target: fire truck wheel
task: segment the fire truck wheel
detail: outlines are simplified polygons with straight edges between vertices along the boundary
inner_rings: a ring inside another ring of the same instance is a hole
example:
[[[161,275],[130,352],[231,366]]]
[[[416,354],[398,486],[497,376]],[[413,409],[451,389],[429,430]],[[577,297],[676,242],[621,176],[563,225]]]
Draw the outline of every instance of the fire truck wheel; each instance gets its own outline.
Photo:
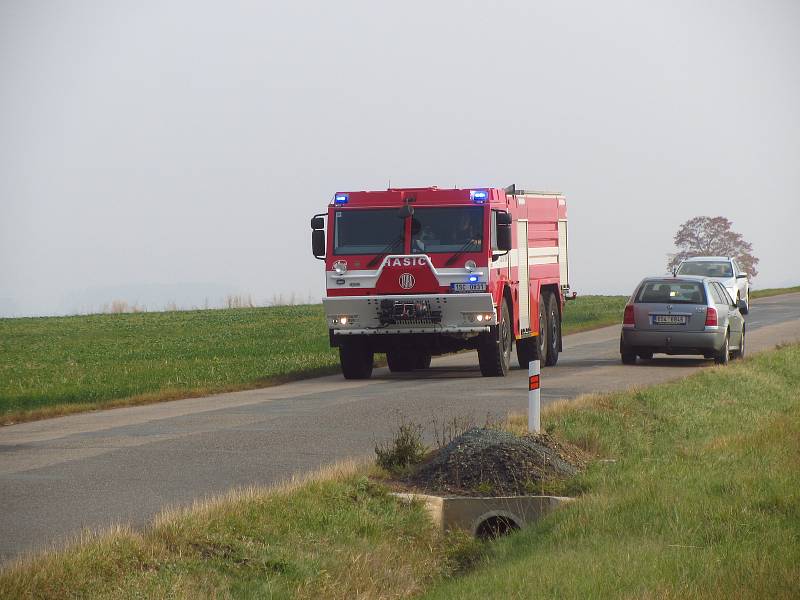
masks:
[[[520,368],[526,370],[529,368],[529,364],[535,351],[534,346],[537,342],[534,337],[519,339],[516,344],[517,348],[517,357]]]
[[[530,360],[540,360],[543,365],[546,359],[548,344],[548,334],[549,330],[547,316],[548,312],[547,308],[546,293],[541,293],[539,300],[539,335],[533,338],[532,343],[532,350]]]
[[[408,372],[413,370],[415,365],[415,357],[410,350],[404,349],[398,349],[396,350],[390,350],[386,353],[388,365],[390,372]]]
[[[431,366],[432,355],[428,352],[424,352],[415,356],[415,369],[422,370],[427,369]]]
[[[367,379],[371,377],[373,366],[374,353],[358,340],[349,340],[339,345],[339,351],[341,370],[345,379]]]
[[[507,300],[503,300],[500,321],[496,329],[496,334],[486,336],[479,347],[478,352],[480,369],[483,376],[504,376],[508,373],[513,343],[513,336],[509,314],[510,309]]]
[[[551,292],[547,294],[547,318],[548,322],[547,349],[547,356],[544,362],[544,366],[556,366],[559,355],[559,343],[561,331],[560,315],[555,294]]]

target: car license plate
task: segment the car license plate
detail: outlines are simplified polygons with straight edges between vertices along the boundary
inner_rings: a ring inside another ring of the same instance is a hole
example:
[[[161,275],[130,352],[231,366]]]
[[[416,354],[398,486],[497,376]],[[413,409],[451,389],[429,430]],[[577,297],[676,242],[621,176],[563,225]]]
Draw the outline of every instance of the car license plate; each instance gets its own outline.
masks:
[[[685,325],[687,322],[687,317],[684,315],[654,315],[653,320],[654,324],[682,325]]]
[[[479,283],[451,283],[451,291],[456,292],[485,292],[487,288],[486,282],[481,282]]]

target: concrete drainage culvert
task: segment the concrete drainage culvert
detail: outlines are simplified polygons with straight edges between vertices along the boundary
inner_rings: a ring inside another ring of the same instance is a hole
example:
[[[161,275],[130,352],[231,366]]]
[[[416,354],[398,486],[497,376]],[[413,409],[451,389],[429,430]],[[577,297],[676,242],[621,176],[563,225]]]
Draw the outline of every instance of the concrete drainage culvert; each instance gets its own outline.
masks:
[[[546,496],[467,497],[459,496],[443,496],[415,493],[396,493],[395,496],[406,502],[418,501],[422,503],[435,524],[442,529],[459,529],[470,532],[473,536],[483,539],[492,539],[523,527],[548,514],[563,504],[574,500],[568,497]]]

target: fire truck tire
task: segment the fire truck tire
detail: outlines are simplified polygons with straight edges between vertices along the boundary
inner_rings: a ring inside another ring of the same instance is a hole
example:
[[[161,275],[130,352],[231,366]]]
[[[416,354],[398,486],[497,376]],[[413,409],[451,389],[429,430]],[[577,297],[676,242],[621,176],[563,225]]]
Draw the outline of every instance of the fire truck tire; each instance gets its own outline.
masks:
[[[341,370],[345,379],[367,379],[371,377],[373,366],[374,355],[373,351],[368,349],[364,344],[356,340],[349,340],[339,345],[339,351]]]
[[[409,350],[401,349],[399,350],[390,350],[386,353],[388,365],[390,372],[408,372],[414,370],[416,358]]]
[[[547,295],[547,323],[548,327],[547,344],[547,356],[544,362],[544,366],[554,366],[557,364],[559,355],[559,344],[561,333],[561,326],[560,315],[555,294],[550,291]]]
[[[517,351],[517,356],[519,367],[526,370],[529,368],[529,364],[535,351],[534,346],[537,342],[533,336],[528,338],[523,338],[517,341],[516,345]]]
[[[415,369],[422,370],[428,369],[431,364],[432,357],[431,353],[428,352],[424,353],[415,355]]]
[[[546,359],[548,344],[548,338],[549,326],[547,318],[548,310],[547,311],[546,293],[541,293],[539,301],[539,306],[538,310],[539,316],[539,335],[532,338],[532,350],[530,360],[540,360],[543,365]]]
[[[487,336],[482,342],[478,349],[479,362],[481,373],[484,377],[504,376],[508,373],[513,343],[513,335],[510,318],[508,301],[504,300],[502,306],[500,320],[494,335]]]

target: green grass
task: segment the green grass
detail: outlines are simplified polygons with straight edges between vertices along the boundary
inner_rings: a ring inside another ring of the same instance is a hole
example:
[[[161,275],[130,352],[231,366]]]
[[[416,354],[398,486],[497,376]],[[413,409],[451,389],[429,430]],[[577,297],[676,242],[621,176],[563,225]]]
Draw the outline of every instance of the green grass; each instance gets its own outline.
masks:
[[[796,598],[800,585],[800,404],[797,390],[800,385],[800,346],[795,345],[724,368],[705,369],[688,379],[639,391],[592,398],[578,406],[556,409],[547,416],[544,423],[561,436],[617,462],[597,462],[572,484],[584,494],[580,500],[529,528],[494,545],[484,565],[466,577],[440,584],[424,597],[434,599],[459,598]]]
[[[609,325],[620,324],[622,320],[622,315],[628,296],[612,296],[588,295],[586,296],[579,296],[575,299],[567,302],[564,311],[562,326],[563,333],[567,334]]]
[[[0,319],[0,423],[113,405],[161,400],[264,385],[297,377],[334,372],[338,362],[336,350],[330,348],[321,305],[266,308],[101,315],[45,318]]]
[[[0,425],[87,410],[181,398],[264,386],[298,378],[338,372],[338,352],[330,347],[322,305],[284,307],[11,319],[0,319]],[[624,301],[614,297],[586,296],[568,304],[563,325],[566,333],[619,321]]]
[[[792,293],[796,293],[800,292],[800,286],[794,286],[796,287],[780,288],[769,288],[758,290],[751,290],[751,298],[761,298],[774,296],[783,294]]]
[[[312,481],[278,490],[242,492],[188,511],[164,515],[141,533],[125,529],[88,539],[65,552],[51,554],[0,572],[0,597],[25,599],[118,598],[373,598],[404,597],[419,592],[435,578],[448,577],[470,561],[479,545],[464,534],[443,534],[432,525],[421,505],[399,503],[352,466],[333,469]]]

